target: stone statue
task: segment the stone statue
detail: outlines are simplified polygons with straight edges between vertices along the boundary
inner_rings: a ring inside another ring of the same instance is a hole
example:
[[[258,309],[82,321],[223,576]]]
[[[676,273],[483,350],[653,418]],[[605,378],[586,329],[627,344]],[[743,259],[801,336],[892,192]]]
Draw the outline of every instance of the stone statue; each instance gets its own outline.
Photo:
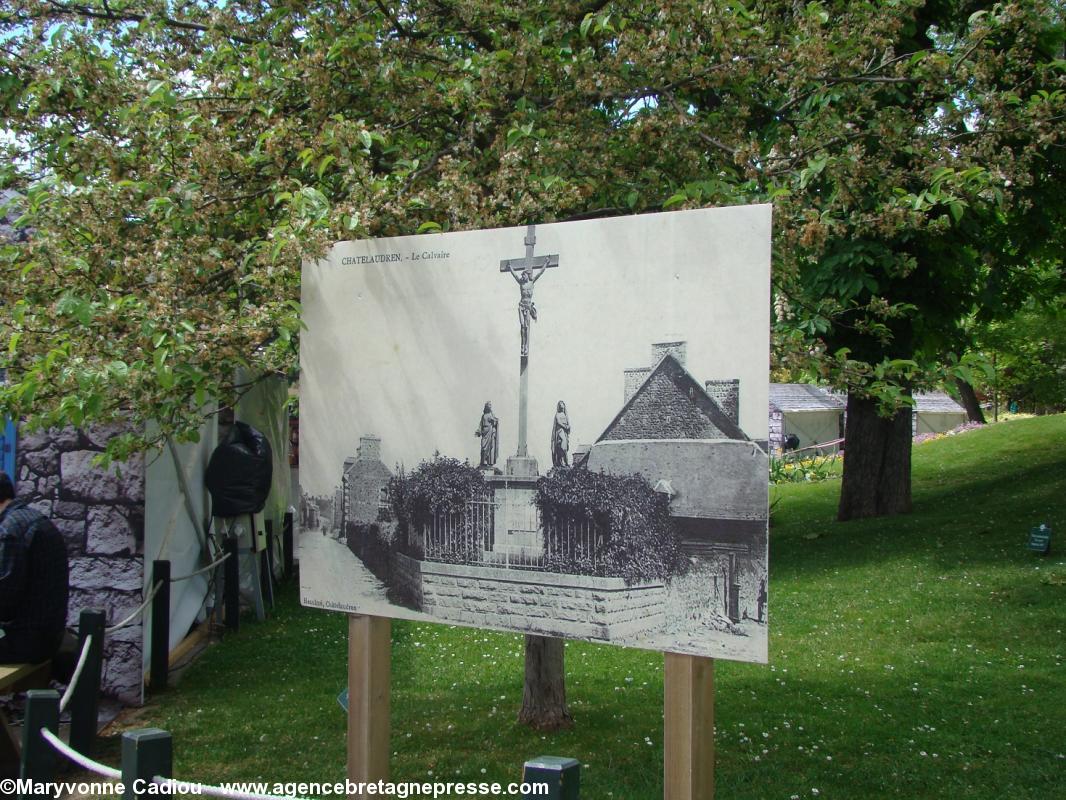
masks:
[[[558,401],[551,437],[551,444],[552,462],[554,467],[569,466],[568,455],[570,425],[564,401]]]
[[[520,297],[518,309],[521,335],[521,356],[528,356],[530,322],[537,319],[537,313],[533,300],[533,290],[535,282],[542,276],[547,267],[546,261],[537,269],[527,267],[518,275],[515,269],[508,270],[520,287]]]
[[[481,452],[479,469],[492,469],[497,461],[499,444],[498,439],[498,420],[492,412],[491,402],[486,402],[478,428],[475,432],[475,436],[481,437]]]

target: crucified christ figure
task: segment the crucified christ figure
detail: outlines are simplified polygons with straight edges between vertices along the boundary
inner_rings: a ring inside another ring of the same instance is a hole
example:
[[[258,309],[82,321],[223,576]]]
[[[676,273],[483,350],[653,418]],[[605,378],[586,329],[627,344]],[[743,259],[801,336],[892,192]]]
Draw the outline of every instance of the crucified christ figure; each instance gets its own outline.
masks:
[[[521,356],[528,356],[529,346],[529,336],[531,320],[537,320],[537,312],[533,300],[533,290],[535,282],[542,276],[548,265],[545,261],[538,269],[527,266],[520,274],[516,274],[517,270],[511,268],[509,272],[519,285],[520,291],[520,298],[518,308],[521,336]]]

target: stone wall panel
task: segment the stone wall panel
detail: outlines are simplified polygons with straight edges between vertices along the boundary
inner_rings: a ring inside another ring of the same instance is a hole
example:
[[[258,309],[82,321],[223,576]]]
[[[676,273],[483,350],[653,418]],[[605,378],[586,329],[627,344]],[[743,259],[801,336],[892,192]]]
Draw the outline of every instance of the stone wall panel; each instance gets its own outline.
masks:
[[[75,627],[82,609],[97,608],[106,611],[108,624],[116,623],[139,606],[142,600],[144,509],[144,460],[140,456],[107,471],[93,464],[94,457],[105,448],[109,438],[125,430],[121,424],[94,427],[86,433],[70,428],[29,433],[21,429],[17,442],[17,495],[32,498],[34,506],[51,518],[66,540],[70,562],[70,594],[68,622]],[[140,703],[142,629],[139,621],[107,637],[103,692],[128,703]]]
[[[98,555],[132,554],[136,547],[134,532],[125,514],[118,508],[111,506],[97,506],[88,511],[88,532],[86,547],[88,553]]]
[[[79,450],[61,453],[62,498],[100,504],[127,504],[144,502],[144,478],[143,463],[141,459],[103,469],[94,464],[93,459],[100,453],[90,450]]]
[[[85,521],[69,520],[58,518],[52,518],[53,523],[63,536],[67,547],[68,558],[84,555],[85,547],[85,535],[86,525]]]
[[[57,517],[68,520],[80,520],[84,521],[86,519],[89,507],[83,503],[67,501],[57,501],[53,507],[53,514]]]

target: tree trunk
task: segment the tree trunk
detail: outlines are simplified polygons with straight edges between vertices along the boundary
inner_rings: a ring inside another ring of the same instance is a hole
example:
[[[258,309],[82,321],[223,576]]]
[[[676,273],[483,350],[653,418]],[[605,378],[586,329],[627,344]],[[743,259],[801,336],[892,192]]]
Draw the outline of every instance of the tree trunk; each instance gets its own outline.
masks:
[[[912,408],[907,406],[888,419],[878,414],[876,401],[847,395],[844,469],[838,513],[839,521],[904,513],[911,511],[911,470]]]
[[[525,635],[525,680],[522,707],[517,721],[538,730],[548,731],[571,728],[574,724],[566,705],[564,658],[564,640],[557,638]]]
[[[956,378],[956,386],[959,392],[967,413],[968,421],[985,424],[986,420],[975,392],[971,384],[965,381],[960,378]]]

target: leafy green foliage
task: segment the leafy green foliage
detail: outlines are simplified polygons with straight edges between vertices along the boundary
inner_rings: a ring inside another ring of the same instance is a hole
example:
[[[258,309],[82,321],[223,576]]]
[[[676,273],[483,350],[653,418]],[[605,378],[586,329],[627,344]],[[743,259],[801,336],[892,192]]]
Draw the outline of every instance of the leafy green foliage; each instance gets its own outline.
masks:
[[[1012,317],[980,327],[976,334],[978,346],[987,362],[995,358],[994,372],[982,375],[978,385],[987,399],[997,392],[1002,410],[1014,401],[1022,410],[1041,413],[1056,412],[1066,409],[1066,297],[1059,297],[1048,303],[1030,303]]]
[[[545,522],[547,567],[555,571],[621,577],[630,583],[651,580],[663,580],[687,571],[688,561],[680,547],[680,540],[670,515],[668,497],[654,491],[641,475],[617,476],[581,469],[556,468],[538,482],[535,501]],[[566,532],[566,521],[591,523],[594,534],[593,545],[572,545]]]
[[[122,416],[158,420],[162,434],[188,432],[199,422],[198,397],[234,401],[238,368],[291,373],[299,335],[298,268],[335,240],[755,201],[773,202],[777,367],[881,399],[887,414],[907,395],[897,387],[940,380],[947,355],[965,350],[969,317],[1008,317],[1032,294],[1032,263],[1061,264],[1066,96],[1062,4],[1052,0],[867,4],[670,0],[660,3],[428,1],[358,5],[235,0],[225,6],[135,0],[124,4],[5,3],[0,22],[1,183],[25,194],[20,224],[34,236],[0,248],[3,357],[12,384],[0,394],[3,410],[49,424]]]
[[[839,454],[809,454],[789,453],[781,456],[771,456],[769,466],[769,478],[771,484],[814,482],[824,481],[838,474],[842,460]]]

